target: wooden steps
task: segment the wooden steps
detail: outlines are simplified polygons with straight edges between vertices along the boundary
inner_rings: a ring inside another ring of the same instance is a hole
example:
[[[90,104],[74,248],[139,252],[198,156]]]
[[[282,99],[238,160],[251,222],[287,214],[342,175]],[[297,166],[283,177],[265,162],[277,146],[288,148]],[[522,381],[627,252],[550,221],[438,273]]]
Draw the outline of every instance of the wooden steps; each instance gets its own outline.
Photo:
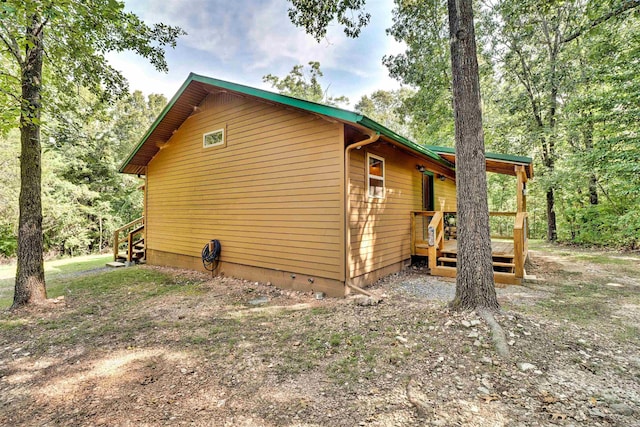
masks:
[[[144,239],[140,239],[133,243],[132,248],[131,260],[136,263],[144,263],[146,259],[146,250],[144,242]],[[123,248],[125,249],[124,254],[118,253],[115,258],[115,261],[127,261],[129,253],[128,248]]]
[[[515,265],[512,254],[493,254],[493,266],[494,272],[511,274],[515,273]],[[442,256],[437,258],[438,266],[450,268],[456,268],[457,262],[457,252],[448,252],[442,251]]]
[[[143,216],[134,220],[114,231],[113,247],[114,261],[121,261],[129,263],[140,263],[145,261],[146,255],[146,250],[144,238],[145,222]],[[124,254],[120,253],[124,248]]]

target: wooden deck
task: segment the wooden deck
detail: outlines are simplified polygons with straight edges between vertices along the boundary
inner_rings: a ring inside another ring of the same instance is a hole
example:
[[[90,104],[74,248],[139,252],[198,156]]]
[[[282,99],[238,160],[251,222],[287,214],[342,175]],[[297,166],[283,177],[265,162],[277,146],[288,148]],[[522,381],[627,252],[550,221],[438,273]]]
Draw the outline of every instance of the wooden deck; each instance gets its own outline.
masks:
[[[456,227],[444,226],[445,215],[449,219],[456,213],[437,211],[413,211],[411,218],[411,256],[422,256],[428,258],[429,268],[432,275],[450,277],[455,277],[457,273],[457,241],[455,237],[455,232],[450,231]],[[492,258],[495,282],[501,284],[521,284],[525,274],[524,265],[528,252],[527,229],[527,212],[510,212],[506,213],[490,213],[491,216],[508,217],[513,217],[513,236],[502,238],[495,238],[491,240]]]
[[[497,257],[514,258],[514,241],[503,241],[491,240],[492,256]],[[457,254],[457,240],[453,239],[451,240],[444,240],[444,246],[442,252],[454,254]]]

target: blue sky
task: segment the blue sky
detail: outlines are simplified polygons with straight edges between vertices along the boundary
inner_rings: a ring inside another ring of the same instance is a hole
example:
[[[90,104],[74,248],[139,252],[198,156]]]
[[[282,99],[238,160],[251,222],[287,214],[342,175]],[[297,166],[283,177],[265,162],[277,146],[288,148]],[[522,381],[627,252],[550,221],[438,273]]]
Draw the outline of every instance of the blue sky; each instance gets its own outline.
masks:
[[[284,77],[295,64],[306,64],[310,61],[319,61],[324,74],[323,85],[329,85],[329,94],[333,96],[348,95],[353,106],[361,96],[379,89],[396,89],[400,84],[389,77],[387,70],[381,63],[383,55],[400,53],[403,48],[384,32],[392,25],[393,0],[368,0],[366,8],[372,16],[369,26],[365,28],[358,39],[348,39],[337,24],[330,27],[326,39],[318,43],[301,29],[290,23],[287,13],[288,4],[287,0],[237,0],[233,1],[211,0],[125,0],[126,9],[137,14],[148,24],[160,22],[181,27],[189,34],[180,38],[176,49],[167,51],[169,73],[165,74],[157,71],[143,59],[131,53],[109,54],[111,65],[121,71],[129,81],[131,90],[140,90],[146,93],[164,93],[169,99],[191,72],[266,89],[271,87],[261,81],[263,76],[269,73]]]

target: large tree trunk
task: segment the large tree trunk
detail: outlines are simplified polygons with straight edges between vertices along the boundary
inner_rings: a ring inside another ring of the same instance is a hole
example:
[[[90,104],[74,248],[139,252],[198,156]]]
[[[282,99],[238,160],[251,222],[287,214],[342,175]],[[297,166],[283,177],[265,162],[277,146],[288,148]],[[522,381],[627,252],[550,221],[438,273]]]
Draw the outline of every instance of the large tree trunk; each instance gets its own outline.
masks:
[[[47,299],[46,293],[43,260],[42,210],[41,199],[41,153],[40,128],[43,49],[43,35],[39,17],[35,16],[27,33],[28,44],[21,76],[22,88],[22,100],[20,121],[21,139],[21,154],[20,158],[21,176],[21,188],[19,202],[18,257],[13,308],[27,304],[40,303]]]
[[[455,123],[458,229],[458,267],[456,285],[456,294],[452,306],[459,309],[469,309],[486,308],[495,310],[499,308],[494,286],[490,236],[486,173],[478,68],[472,6],[472,0],[448,0],[453,87],[453,100]]]

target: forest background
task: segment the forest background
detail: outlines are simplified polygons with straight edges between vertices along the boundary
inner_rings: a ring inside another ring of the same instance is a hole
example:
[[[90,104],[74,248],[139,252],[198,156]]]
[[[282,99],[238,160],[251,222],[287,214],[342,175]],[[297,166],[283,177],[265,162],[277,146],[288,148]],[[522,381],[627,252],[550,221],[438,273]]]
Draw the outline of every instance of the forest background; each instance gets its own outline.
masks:
[[[637,0],[548,2],[499,0],[479,3],[476,13],[486,151],[534,157],[536,176],[527,189],[531,237],[577,244],[632,249],[640,247],[640,103],[640,15]],[[43,116],[43,226],[45,249],[50,256],[75,255],[109,250],[114,229],[141,215],[142,202],[141,179],[117,173],[119,165],[168,102],[162,94],[145,96],[137,91],[108,102],[97,98],[80,86],[75,92],[62,94],[50,90],[44,95],[59,100]],[[392,91],[379,90],[357,101],[355,109],[421,144],[454,146],[446,4],[397,0],[393,24],[387,34],[406,44],[407,50],[402,54],[382,58],[391,75],[402,82],[403,89]],[[20,136],[18,128],[18,111],[7,94],[15,93],[15,82],[0,75],[0,258],[15,257],[18,214]],[[319,62],[312,62],[307,69],[298,63],[287,77],[264,76],[279,92],[321,102],[338,104],[346,102],[342,97],[327,98]],[[489,210],[515,211],[515,184],[510,176],[489,174]]]

